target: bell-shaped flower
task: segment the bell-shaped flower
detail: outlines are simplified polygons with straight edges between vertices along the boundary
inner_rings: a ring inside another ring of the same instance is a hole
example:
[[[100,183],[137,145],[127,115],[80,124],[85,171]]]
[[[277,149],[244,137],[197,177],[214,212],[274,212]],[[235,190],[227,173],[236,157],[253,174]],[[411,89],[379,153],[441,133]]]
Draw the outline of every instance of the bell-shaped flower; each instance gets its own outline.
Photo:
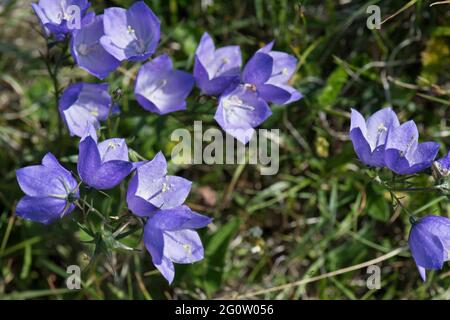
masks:
[[[32,7],[40,21],[41,24],[47,36],[53,34],[56,40],[60,41],[63,40],[66,34],[80,28],[82,20],[90,4],[87,0],[39,0],[39,3],[31,3]]]
[[[428,168],[431,166],[439,150],[440,145],[435,142],[430,142],[418,143],[419,135],[416,124],[412,121],[408,121],[400,126],[392,129],[389,133],[386,141],[385,150],[385,163],[388,168],[398,174],[413,174]]]
[[[78,173],[84,183],[93,188],[100,190],[110,189],[116,186],[133,171],[134,165],[129,161],[128,148],[124,139],[113,138],[97,143],[97,138],[94,131],[87,129],[90,132],[84,136],[80,142],[79,147],[78,163],[77,165]]]
[[[192,211],[186,206],[182,206],[169,209],[159,210],[151,217],[147,221],[144,228],[144,242],[147,249],[151,256],[154,265],[171,284],[175,274],[174,263],[183,264],[190,264],[203,259],[204,255],[204,249],[200,238],[195,229],[202,228],[208,225],[212,219]]]
[[[266,83],[273,85],[285,90],[291,94],[291,98],[282,104],[288,104],[299,100],[303,97],[301,93],[296,90],[296,89],[289,85],[290,80],[295,73],[298,62],[297,58],[284,52],[276,51],[272,51],[274,41],[273,41],[257,51],[260,52],[265,53],[272,57],[273,61],[272,73]]]
[[[100,43],[100,39],[104,34],[103,15],[95,16],[95,13],[90,13],[83,19],[82,28],[73,32],[73,36],[71,42],[71,53],[77,65],[81,68],[100,79],[106,78],[112,71],[116,70],[120,63],[117,59],[106,51]]]
[[[143,61],[149,58],[155,51],[160,38],[160,21],[146,4],[142,1],[138,1],[131,6],[128,10],[122,8],[116,7],[105,9],[103,21],[105,34],[100,40],[102,46],[119,61],[127,60],[136,61]]]
[[[450,150],[447,155],[434,162],[434,167],[437,172],[439,177],[450,177]]]
[[[186,109],[186,99],[194,86],[195,80],[191,74],[181,71],[173,69],[172,60],[166,55],[161,55],[141,67],[138,73],[135,86],[135,96],[140,105],[146,110],[160,114],[164,114],[180,110]]]
[[[212,39],[208,33],[204,33],[195,54],[194,75],[198,87],[201,90],[202,94],[209,95],[219,95],[225,91],[228,87],[239,84],[240,70],[242,63],[241,52],[239,46],[228,46],[217,49],[215,47]]]
[[[408,243],[413,257],[423,281],[426,281],[426,269],[441,269],[444,262],[450,260],[449,254],[450,250],[450,219],[445,217],[429,215],[414,222],[410,232]]]
[[[271,115],[271,111],[266,101],[259,96],[254,90],[245,85],[240,85],[235,88],[227,90],[220,98],[219,105],[214,118],[224,131],[231,135],[245,145],[252,137],[254,133],[254,128],[258,126],[266,120]]]
[[[48,224],[72,212],[75,208],[74,202],[79,198],[79,192],[77,182],[70,172],[60,165],[57,159],[51,153],[47,153],[43,159],[41,165],[27,166],[16,171],[17,180],[22,191],[26,194],[18,203],[16,209],[16,214],[27,220]]]
[[[258,51],[254,55],[247,63],[244,69],[241,77],[241,81],[243,84],[259,94],[265,101],[280,104],[287,104],[298,100],[301,98],[301,94],[287,84],[287,83],[283,74],[284,71],[288,77],[293,72],[289,55],[280,57],[278,53]],[[274,62],[276,58],[278,62]],[[270,53],[274,54],[272,57]]]
[[[59,109],[61,116],[66,124],[71,135],[81,137],[85,134],[87,127],[91,125],[97,130],[100,126],[100,121],[105,121],[109,117],[110,113],[117,113],[119,110],[117,105],[113,101],[108,91],[108,84],[75,83],[66,88],[59,101]]]
[[[171,209],[182,205],[185,201],[190,191],[192,183],[182,177],[167,175],[167,163],[165,158],[160,151],[152,160],[138,165],[136,171],[136,173],[130,181],[127,193],[127,200],[128,208],[135,214],[139,216],[151,216],[157,209]]]
[[[378,111],[371,116],[366,121],[360,113],[352,108],[351,113],[351,120],[350,137],[352,141],[354,149],[360,161],[369,166],[378,167],[385,167],[385,146],[387,137],[389,132],[400,125],[396,114],[389,108],[385,108]]]

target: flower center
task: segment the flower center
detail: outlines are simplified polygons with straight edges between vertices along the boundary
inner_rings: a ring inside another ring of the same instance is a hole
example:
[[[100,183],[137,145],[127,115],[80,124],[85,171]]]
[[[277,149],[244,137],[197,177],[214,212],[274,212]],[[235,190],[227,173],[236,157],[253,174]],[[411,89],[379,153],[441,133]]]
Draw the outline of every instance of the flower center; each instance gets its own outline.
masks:
[[[251,91],[256,92],[257,90],[257,88],[255,84],[246,84],[244,85],[245,89],[247,89]]]
[[[241,99],[235,95],[232,95],[229,99],[225,100],[224,101],[224,108],[228,110],[232,110],[232,107],[235,107],[240,108],[247,111],[254,111],[255,109],[254,107],[248,104],[247,104]]]
[[[127,29],[128,34],[135,34],[135,29],[134,29],[129,25],[128,24]]]
[[[80,54],[84,56],[88,54],[90,50],[89,46],[87,44],[81,43],[83,44],[78,45],[78,51]]]
[[[192,254],[192,250],[191,245],[187,244],[183,244],[183,247],[184,251],[190,255]]]
[[[146,90],[145,95],[146,97],[150,98],[158,91],[162,89],[167,85],[167,81],[166,79],[162,79],[162,80],[157,81],[155,85],[148,88],[150,89]]]
[[[99,114],[98,109],[99,108],[95,107],[89,112],[92,116],[97,117],[98,117]]]

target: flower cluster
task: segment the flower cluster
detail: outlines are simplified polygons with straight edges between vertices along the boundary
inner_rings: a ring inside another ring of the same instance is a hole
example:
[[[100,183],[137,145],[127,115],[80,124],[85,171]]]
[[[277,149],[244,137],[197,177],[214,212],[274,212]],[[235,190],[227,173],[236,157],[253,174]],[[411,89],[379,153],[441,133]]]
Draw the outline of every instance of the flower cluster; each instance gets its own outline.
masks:
[[[368,166],[379,167],[386,167],[398,174],[413,174],[426,169],[430,167],[438,153],[440,145],[434,142],[428,142],[418,143],[419,134],[416,124],[411,120],[400,125],[399,121],[395,113],[388,107],[377,112],[371,116],[366,121],[358,111],[352,109],[350,135],[355,151],[362,162]]]
[[[393,110],[389,108],[385,108],[378,111],[366,120],[357,110],[351,110],[351,121],[350,136],[356,153],[361,162],[371,167],[382,168],[387,168],[395,174],[404,175],[411,175],[433,167],[434,175],[438,184],[434,189],[448,191],[448,180],[450,173],[450,154],[436,161],[435,160],[441,146],[435,142],[418,142],[419,134],[416,124],[412,120],[401,124]],[[409,216],[412,226],[408,242],[414,259],[422,279],[426,280],[425,269],[441,269],[445,261],[450,260],[449,252],[450,228],[450,218],[430,215],[417,220],[414,216]],[[441,180],[446,180],[443,185]],[[407,187],[404,191],[408,191]]]
[[[273,42],[258,50],[247,63],[240,75],[240,70],[242,62],[240,48],[236,46],[230,46],[216,49],[210,35],[205,32],[196,51],[194,73],[197,85],[203,94],[219,96],[219,105],[214,118],[224,130],[244,144],[251,139],[255,128],[265,121],[272,114],[268,102],[284,105],[294,102],[302,98],[301,94],[295,89],[289,85],[289,81],[296,69],[297,59],[293,56],[282,52],[272,51]]]
[[[100,15],[88,11],[90,4],[87,0],[41,0],[31,5],[42,25],[45,37],[69,44],[70,52],[76,65],[101,80],[105,79],[125,61],[143,62],[137,74],[134,87],[134,96],[141,107],[147,111],[161,115],[186,109],[188,97],[196,85],[204,96],[218,97],[218,107],[214,118],[223,129],[244,144],[250,140],[255,128],[272,115],[268,103],[284,105],[301,99],[302,95],[288,84],[296,69],[297,59],[289,54],[272,50],[273,42],[258,50],[241,71],[242,61],[240,46],[228,46],[216,49],[213,41],[207,32],[203,35],[196,51],[193,75],[175,69],[169,56],[165,54],[154,57],[160,38],[160,20],[143,1],[137,1],[128,9],[116,7],[108,8]],[[191,182],[183,178],[168,175],[167,163],[162,153],[158,153],[152,161],[131,162],[128,147],[124,138],[112,138],[100,141],[97,135],[103,121],[120,112],[116,99],[111,96],[108,83],[88,83],[80,82],[68,86],[59,99],[59,112],[71,136],[79,137],[77,169],[80,182],[61,166],[53,155],[49,154],[44,157],[42,165],[23,168],[17,171],[18,184],[26,194],[17,206],[17,214],[23,218],[47,224],[72,212],[83,200],[79,192],[80,188],[108,190],[116,187],[131,175],[126,198],[128,209],[144,221],[143,239],[155,265],[170,283],[174,277],[174,263],[193,263],[203,258],[203,246],[195,229],[206,227],[212,220],[189,209],[184,203],[191,189]]]
[[[128,183],[127,200],[129,210],[139,217],[147,218],[144,229],[144,243],[153,259],[153,263],[171,284],[174,277],[174,263],[193,263],[203,258],[203,248],[200,238],[194,230],[208,225],[212,219],[192,211],[184,204],[191,187],[191,182],[181,177],[167,175],[167,163],[163,155],[159,152],[152,161],[129,162],[128,150],[125,140],[113,138],[98,143],[95,129],[90,128],[80,142],[77,169],[82,182],[78,183],[71,173],[60,165],[56,158],[50,152],[43,158],[42,165],[30,166],[17,170],[16,174],[19,185],[26,195],[19,202],[16,208],[17,215],[32,221],[48,224],[71,213],[80,199],[79,189],[81,184],[99,190],[111,189],[115,187],[134,171],[137,171]]]

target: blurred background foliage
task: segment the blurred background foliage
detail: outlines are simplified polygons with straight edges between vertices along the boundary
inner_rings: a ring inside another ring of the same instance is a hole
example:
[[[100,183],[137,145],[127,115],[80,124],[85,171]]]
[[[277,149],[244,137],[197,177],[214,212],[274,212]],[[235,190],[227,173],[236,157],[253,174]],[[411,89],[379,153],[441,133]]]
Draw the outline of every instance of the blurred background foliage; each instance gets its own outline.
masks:
[[[440,155],[450,146],[449,101],[450,4],[430,5],[431,1],[377,1],[335,0],[321,1],[267,0],[188,1],[164,0],[145,1],[162,20],[162,37],[158,53],[169,53],[178,68],[192,71],[194,51],[203,32],[208,31],[215,39],[218,46],[236,44],[241,46],[245,61],[263,44],[276,39],[275,49],[292,53],[299,59],[298,71],[291,82],[306,96],[301,101],[285,107],[273,106],[273,115],[262,127],[281,129],[280,170],[276,176],[261,176],[257,167],[249,165],[196,165],[172,168],[172,172],[195,181],[187,203],[195,210],[214,217],[214,223],[201,233],[205,248],[205,260],[191,266],[177,265],[175,282],[171,287],[153,267],[150,257],[141,244],[139,232],[123,239],[124,243],[140,250],[135,252],[118,249],[108,255],[101,247],[113,246],[105,233],[100,240],[81,231],[73,220],[66,218],[50,227],[28,222],[14,216],[14,206],[22,194],[15,180],[15,168],[37,163],[48,150],[58,155],[64,165],[76,172],[77,139],[70,139],[64,127],[62,140],[58,139],[58,114],[53,95],[53,85],[40,54],[46,47],[28,0],[1,0],[0,8],[0,298],[11,299],[41,298],[66,299],[160,299],[236,297],[359,264],[407,245],[409,226],[407,216],[392,207],[389,194],[371,180],[365,169],[357,160],[348,137],[350,107],[355,108],[367,116],[383,107],[392,106],[403,122],[411,118],[418,124],[422,140],[436,140],[442,144]],[[365,268],[301,285],[295,285],[250,297],[286,299],[405,299],[449,298],[450,270],[447,264],[441,272],[430,273],[428,281],[422,284],[409,251],[405,249],[394,257],[381,263],[381,290],[367,290]],[[122,114],[113,120],[115,136],[125,137],[132,148],[149,159],[160,150],[170,157],[170,133],[179,126],[192,130],[194,120],[204,120],[204,126],[214,126],[214,101],[189,101],[188,111],[160,117],[143,111],[133,98],[133,78],[140,65],[128,63],[107,79],[112,90],[120,88],[123,94],[121,101]],[[427,214],[450,215],[448,199],[429,193],[402,194],[402,203],[420,216]],[[110,216],[121,217],[127,213],[122,198],[126,187],[124,183],[119,191],[90,195],[100,203],[99,210]],[[59,73],[61,89],[76,81],[98,81],[68,62]],[[65,289],[66,267],[73,264],[83,265],[83,288],[77,292]],[[400,13],[383,23],[381,30],[369,30],[366,26],[368,4],[379,4],[383,20],[405,7]],[[133,1],[111,1],[93,0],[92,6],[98,14],[110,6],[128,7]],[[417,181],[425,186],[431,182],[420,176]],[[82,218],[79,212],[72,217]]]

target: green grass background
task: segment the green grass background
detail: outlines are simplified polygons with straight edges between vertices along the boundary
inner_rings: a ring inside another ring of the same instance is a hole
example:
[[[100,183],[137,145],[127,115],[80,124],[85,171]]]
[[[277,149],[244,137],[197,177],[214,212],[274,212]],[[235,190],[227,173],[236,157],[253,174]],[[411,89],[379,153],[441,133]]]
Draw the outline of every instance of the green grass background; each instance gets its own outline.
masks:
[[[218,46],[236,44],[241,46],[245,60],[264,44],[275,38],[275,49],[295,54],[299,60],[298,70],[291,83],[306,96],[301,101],[287,106],[273,106],[273,116],[262,126],[281,130],[280,171],[277,176],[260,176],[257,167],[249,165],[198,165],[173,168],[172,172],[195,181],[188,202],[193,209],[213,217],[215,222],[201,233],[205,248],[205,260],[190,266],[177,265],[175,282],[171,287],[153,267],[150,257],[141,244],[139,231],[123,241],[141,251],[114,250],[110,253],[99,250],[89,265],[95,247],[81,241],[90,240],[69,217],[48,227],[22,220],[14,215],[14,207],[22,195],[15,179],[15,169],[38,162],[48,150],[58,155],[64,165],[76,172],[77,139],[70,139],[64,127],[62,140],[58,139],[58,115],[53,95],[52,82],[38,53],[46,48],[28,0],[5,0],[0,8],[0,299],[161,299],[242,297],[289,299],[449,299],[450,271],[447,264],[442,271],[429,273],[429,280],[423,284],[408,250],[378,264],[381,268],[381,290],[368,290],[366,267],[304,284],[297,281],[360,264],[407,245],[409,226],[407,216],[391,206],[389,194],[373,182],[356,158],[348,136],[350,107],[356,108],[366,116],[385,106],[393,106],[402,121],[412,119],[418,124],[422,141],[435,140],[442,144],[441,157],[450,144],[449,103],[450,4],[431,5],[430,1],[411,1],[410,6],[383,24],[381,30],[369,30],[366,26],[368,4],[379,4],[383,20],[405,6],[408,1],[368,1],[216,0],[203,10],[200,1],[174,0],[145,1],[162,20],[162,38],[157,52],[170,54],[177,68],[192,71],[194,51],[203,32],[208,31],[215,39]],[[187,111],[162,117],[142,111],[133,98],[133,82],[128,75],[137,73],[140,64],[122,64],[125,74],[118,71],[107,79],[113,89],[122,88],[121,117],[113,119],[113,135],[126,137],[130,146],[149,159],[160,150],[170,157],[170,132],[179,127],[192,129],[194,120],[204,120],[204,125],[213,126],[214,102],[200,103],[191,98]],[[403,204],[418,215],[437,214],[448,216],[450,207],[447,199],[431,193],[416,193],[412,195],[400,194]],[[98,208],[107,216],[120,216],[126,213],[122,200],[126,185],[122,184],[110,197],[93,193]],[[62,88],[75,81],[98,81],[69,63],[62,68],[58,78]],[[77,292],[65,287],[66,267],[72,264],[83,265],[83,288]],[[128,7],[133,1],[109,1],[93,0],[96,13],[111,5]],[[254,295],[256,291],[287,284],[281,289]],[[417,183],[430,184],[426,177],[418,177]]]

